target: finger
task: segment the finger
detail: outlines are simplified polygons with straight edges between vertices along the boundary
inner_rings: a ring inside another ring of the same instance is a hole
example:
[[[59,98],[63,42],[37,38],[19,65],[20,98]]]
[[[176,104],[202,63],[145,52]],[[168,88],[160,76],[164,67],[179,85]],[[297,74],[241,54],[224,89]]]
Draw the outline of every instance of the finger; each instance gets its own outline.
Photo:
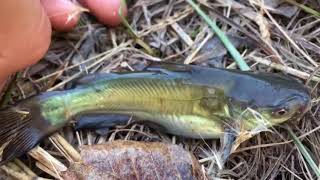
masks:
[[[80,14],[83,8],[75,4],[69,0],[41,0],[41,2],[46,12],[50,19],[52,26],[55,30],[62,31],[69,31],[73,29],[77,24],[79,20],[80,16]]]
[[[35,63],[43,57],[49,46],[51,38],[51,26],[48,18],[38,0],[1,0],[0,13],[0,80],[3,80],[11,74],[26,67]]]
[[[119,15],[119,10],[121,6],[122,12],[122,13],[125,17],[127,14],[127,8],[125,3],[121,5],[121,0],[79,0],[79,2],[89,9],[92,14],[95,15],[98,20],[106,25],[111,26],[116,26],[120,24],[121,23],[121,19]]]

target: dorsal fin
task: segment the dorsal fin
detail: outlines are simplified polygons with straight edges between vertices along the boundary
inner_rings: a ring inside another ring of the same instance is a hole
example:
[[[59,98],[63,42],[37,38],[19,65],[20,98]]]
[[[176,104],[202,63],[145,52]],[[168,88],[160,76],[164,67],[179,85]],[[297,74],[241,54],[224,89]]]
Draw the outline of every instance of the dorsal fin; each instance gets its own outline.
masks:
[[[94,82],[98,81],[99,80],[104,79],[115,78],[113,77],[117,75],[113,73],[96,73],[94,74],[89,74],[77,80],[77,84],[80,85],[88,84]]]
[[[82,77],[78,79],[73,82],[71,87],[73,88],[77,88],[86,87],[96,83],[99,82],[125,76],[128,75],[127,77],[141,77],[149,75],[161,74],[164,75],[164,74],[169,75],[177,75],[184,72],[189,73],[193,71],[193,70],[197,68],[202,68],[196,66],[181,64],[172,63],[164,62],[157,62],[153,61],[144,69],[141,71],[122,72],[112,73],[103,73],[89,74]]]
[[[188,72],[192,71],[193,67],[194,69],[195,67],[191,65],[181,64],[165,62],[159,62],[153,61],[143,70],[148,71],[159,71],[164,73],[169,72]]]
[[[149,72],[156,73],[160,73],[158,72],[164,73],[165,69],[165,65],[163,65],[159,64],[158,66],[154,65],[149,68],[146,68],[142,71],[125,72],[109,73],[98,73],[85,75],[75,80],[71,83],[71,88],[77,88],[86,87],[101,81],[103,81],[117,78],[118,77],[125,75],[129,75],[132,77],[137,77],[142,76],[147,74],[145,73],[151,73]],[[173,71],[174,66],[170,66]]]
[[[85,86],[91,85],[100,81],[108,79],[114,78],[118,75],[115,73],[96,73],[92,74],[88,74],[81,77],[71,82],[71,87],[67,89],[79,88],[82,87],[87,87]]]

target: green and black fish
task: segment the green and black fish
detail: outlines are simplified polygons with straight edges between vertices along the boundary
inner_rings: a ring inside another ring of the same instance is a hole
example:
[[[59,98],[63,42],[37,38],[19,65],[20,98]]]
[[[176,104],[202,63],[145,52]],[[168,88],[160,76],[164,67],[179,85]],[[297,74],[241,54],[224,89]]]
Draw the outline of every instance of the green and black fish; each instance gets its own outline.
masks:
[[[218,138],[222,136],[225,124],[230,124],[242,118],[241,123],[242,127],[249,130],[257,126],[260,122],[256,120],[256,116],[242,113],[249,108],[259,113],[259,115],[268,121],[268,126],[281,123],[298,114],[305,112],[311,102],[308,88],[291,78],[270,73],[259,73],[186,65],[154,63],[144,71],[140,72],[97,74],[87,76],[79,80],[78,85],[71,89],[62,91],[48,92],[26,99],[13,106],[0,111],[0,146],[4,146],[2,157],[2,164],[22,155],[32,149],[43,139],[57,131],[71,120],[111,114],[128,115],[144,120],[148,120],[164,127],[168,133],[191,138]]]

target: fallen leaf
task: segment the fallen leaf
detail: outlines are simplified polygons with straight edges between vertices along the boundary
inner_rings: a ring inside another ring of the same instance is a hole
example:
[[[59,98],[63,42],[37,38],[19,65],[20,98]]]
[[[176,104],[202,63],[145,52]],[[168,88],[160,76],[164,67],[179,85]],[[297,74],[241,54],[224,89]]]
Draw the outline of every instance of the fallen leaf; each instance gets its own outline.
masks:
[[[202,171],[198,162],[192,154],[177,145],[154,142],[148,142],[126,141],[119,140],[102,144],[90,146],[84,146],[80,147],[82,162],[71,164],[68,170],[63,173],[62,177],[67,180],[88,179],[92,180],[99,179],[124,179],[133,180],[137,179],[142,180],[165,179],[206,179]]]
[[[284,16],[288,18],[289,18],[293,17],[296,12],[298,11],[298,7],[296,6],[291,5],[287,4],[282,4],[284,5],[279,6],[277,9],[276,13]]]
[[[215,67],[220,67],[218,68],[224,67],[223,62],[223,60],[225,56],[228,52],[227,50],[221,41],[217,36],[213,37],[214,38],[209,39],[207,43],[203,46],[199,53],[199,55],[195,61],[199,63],[203,63],[207,62],[211,65]],[[247,43],[248,45],[249,43],[250,42],[246,41],[246,38],[238,36],[233,33],[228,33],[226,34],[233,45],[237,48],[241,47]]]
[[[281,4],[280,0],[264,0],[264,2],[263,0],[264,4],[273,8],[277,7]]]
[[[265,1],[259,0],[251,0],[252,3],[256,4],[261,5],[262,2],[264,7],[265,8],[269,11],[274,14],[276,14],[284,16],[288,18],[290,18],[297,12],[298,8],[298,7],[295,6],[287,3],[284,3],[280,0],[263,0]]]

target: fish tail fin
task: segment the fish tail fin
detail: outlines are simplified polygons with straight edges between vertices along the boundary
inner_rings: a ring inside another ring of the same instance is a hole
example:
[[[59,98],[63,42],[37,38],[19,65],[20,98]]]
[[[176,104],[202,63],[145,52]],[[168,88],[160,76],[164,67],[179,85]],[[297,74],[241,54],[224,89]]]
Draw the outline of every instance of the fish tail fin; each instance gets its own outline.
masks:
[[[25,111],[21,111],[17,109],[13,108],[8,108],[0,110],[0,150],[4,149],[3,150],[0,163],[0,166],[26,153],[36,146],[43,138],[49,135],[48,131],[51,125],[47,122],[39,117],[39,115],[35,116],[32,115],[32,112]]]

